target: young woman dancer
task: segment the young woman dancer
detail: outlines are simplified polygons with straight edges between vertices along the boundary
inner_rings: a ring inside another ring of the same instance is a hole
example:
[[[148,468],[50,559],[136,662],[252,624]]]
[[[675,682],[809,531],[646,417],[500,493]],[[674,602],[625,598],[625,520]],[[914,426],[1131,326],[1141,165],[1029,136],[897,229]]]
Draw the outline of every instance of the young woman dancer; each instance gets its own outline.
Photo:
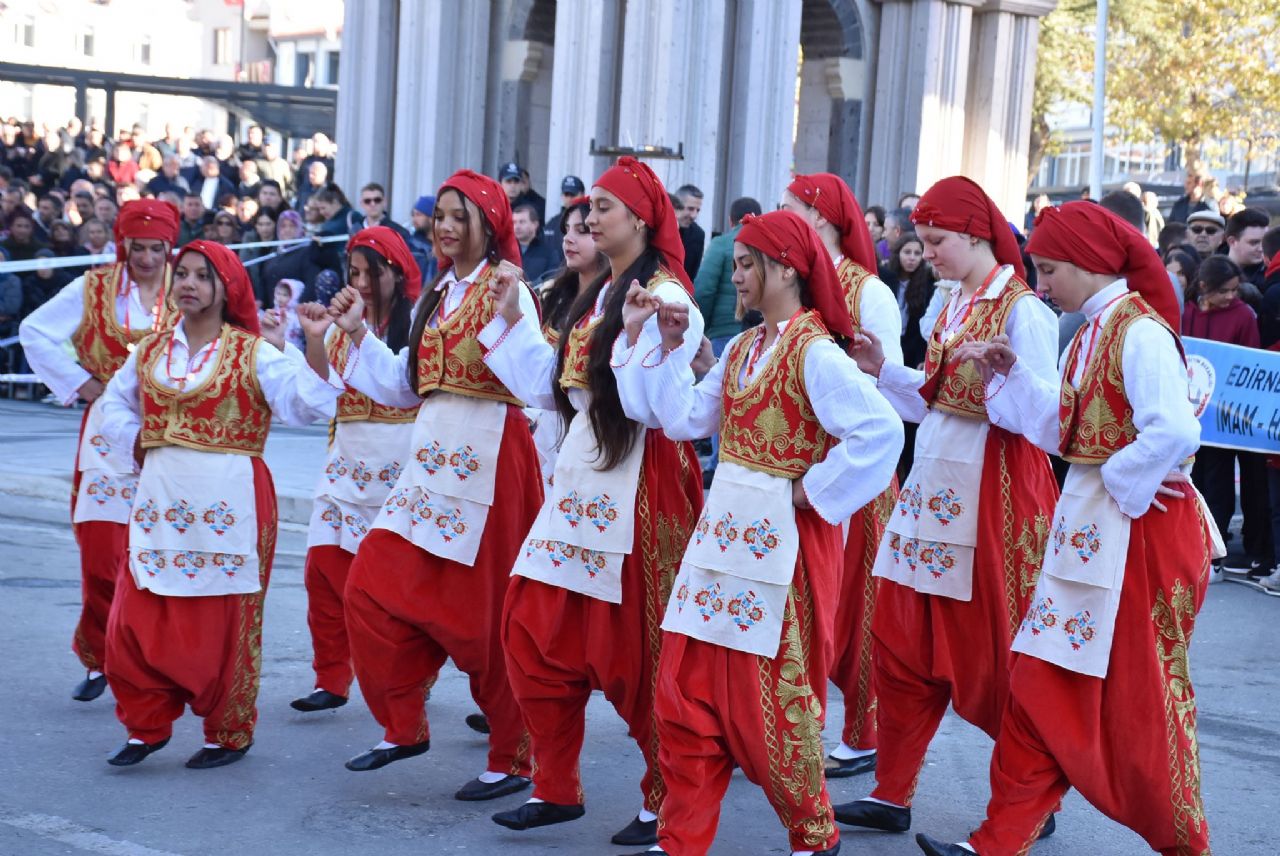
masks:
[[[274,485],[262,455],[272,418],[298,426],[330,414],[341,387],[329,382],[322,340],[313,335],[308,356],[284,344],[283,329],[273,317],[272,343],[259,336],[258,310],[250,279],[235,253],[216,243],[196,239],[185,246],[174,262],[173,297],[182,318],[173,329],[147,336],[108,385],[103,397],[103,434],[114,447],[132,449],[142,467],[128,534],[128,576],[121,575],[108,627],[106,674],[130,739],[108,762],[117,766],[132,766],[168,743],[173,724],[188,704],[204,721],[204,746],[186,762],[189,768],[214,768],[240,760],[252,745],[261,659],[262,610],[275,548],[277,518]],[[323,332],[327,320],[312,328]]]
[[[1024,853],[1068,787],[1075,788],[1103,813],[1139,833],[1158,854],[1208,854],[1208,828],[1201,800],[1195,701],[1188,664],[1188,647],[1206,587],[1216,530],[1186,471],[1199,441],[1199,426],[1188,398],[1186,369],[1177,332],[1178,308],[1162,264],[1143,235],[1108,211],[1085,201],[1042,210],[1027,248],[1039,275],[1039,287],[1065,311],[1083,312],[1087,319],[1062,357],[1061,380],[1052,384],[1024,368],[1019,353],[1004,339],[961,346],[956,356],[974,359],[988,381],[986,402],[994,424],[1010,426],[1071,462],[1034,598],[1015,640],[1009,703],[1005,710],[991,766],[992,796],[986,820],[965,845],[947,845],[923,835],[917,837],[925,853],[1006,856]]]
[[[972,365],[952,362],[957,345],[1007,334],[1031,371],[1051,379],[1056,352],[1056,318],[1024,283],[1020,252],[1011,230],[993,201],[970,179],[955,176],[938,182],[923,196],[912,217],[928,258],[942,277],[958,283],[931,334],[924,372],[886,362],[873,337],[864,334],[855,355],[864,370],[879,377],[879,387],[905,420],[920,421],[913,466],[894,509],[873,570],[879,581],[873,626],[879,755],[872,797],[835,807],[836,818],[843,823],[898,832],[910,826],[910,804],[929,743],[949,703],[965,719],[995,737],[1008,691],[1009,646],[1028,605],[1049,529],[1050,514],[1057,491],[1046,455],[1019,434],[989,423],[982,380]]]
[[[312,638],[315,688],[309,695],[293,700],[291,707],[304,712],[335,708],[346,704],[353,676],[344,605],[344,594],[352,559],[403,470],[410,450],[410,438],[418,407],[388,407],[349,387],[338,400],[334,429],[325,465],[316,487],[316,499],[309,526],[304,578],[308,598],[307,619]],[[376,226],[355,233],[347,244],[348,284],[358,292],[365,305],[365,327],[396,353],[408,344],[412,307],[422,289],[419,269],[403,239],[391,228]],[[351,345],[349,336],[339,328],[332,328],[326,342],[327,358],[340,374],[346,370]]]
[[[81,555],[82,610],[71,645],[87,672],[72,694],[76,701],[92,701],[107,687],[103,671],[106,629],[118,572],[126,557],[128,519],[137,481],[130,448],[113,448],[102,433],[102,409],[97,399],[144,335],[173,327],[177,313],[167,299],[170,274],[169,255],[178,237],[180,216],[175,206],[153,200],[134,200],[124,204],[114,224],[117,263],[90,271],[73,281],[22,321],[19,332],[22,347],[37,376],[65,406],[79,399],[89,402],[82,419],[73,471],[72,524]],[[63,347],[70,339],[75,356]]]
[[[836,654],[831,663],[831,677],[844,696],[844,723],[841,742],[824,762],[827,778],[849,777],[875,769],[877,744],[872,661],[872,628],[876,584],[871,572],[888,518],[897,495],[896,479],[873,502],[863,505],[845,525],[845,570],[839,586],[839,606],[836,617]],[[865,216],[845,182],[831,173],[796,176],[784,194],[782,206],[802,216],[815,230],[833,262],[854,330],[867,329],[883,344],[886,360],[899,364],[903,362],[900,344],[901,314],[892,291],[877,276],[876,254]]]
[[[813,229],[796,213],[780,211],[745,219],[734,246],[735,283],[744,308],[762,312],[764,323],[738,336],[726,347],[725,356],[696,387],[688,367],[666,357],[685,342],[689,311],[679,304],[659,308],[662,344],[636,357],[619,346],[620,383],[641,385],[670,437],[685,439],[721,432],[720,465],[706,506],[687,549],[666,614],[656,707],[662,746],[660,759],[668,793],[662,807],[658,853],[705,854],[713,841],[721,802],[735,762],[764,791],[787,830],[793,853],[836,853],[840,845],[823,776],[821,733],[825,719],[827,680],[836,646],[841,545],[839,524],[880,494],[891,479],[902,440],[901,420],[842,350],[854,330],[830,256]],[[642,322],[657,309],[658,299],[635,287],[627,304],[626,339],[634,348]]]
[[[555,464],[553,486],[515,566],[504,618],[504,638],[513,690],[532,736],[536,763],[534,801],[492,818],[503,826],[520,830],[575,819],[585,813],[578,764],[583,740],[586,703],[593,688],[603,690],[640,746],[646,762],[641,813],[612,839],[620,845],[656,842],[656,815],[666,789],[657,768],[658,736],[654,728],[653,699],[662,615],[680,554],[702,504],[701,476],[691,444],[667,440],[643,395],[629,397],[617,384],[610,366],[610,350],[622,327],[622,306],[632,282],[669,303],[693,305],[674,211],[659,178],[645,165],[626,156],[595,182],[586,224],[611,267],[572,306],[555,351],[539,337],[536,322],[514,302],[512,276],[494,286],[502,315],[481,336],[492,344],[485,363],[532,406],[558,410],[568,427]],[[695,312],[690,344],[671,358],[688,363],[701,343],[701,318]],[[656,320],[643,333],[653,345],[658,341]]]
[[[342,377],[349,386],[386,407],[417,408],[404,469],[351,564],[346,591],[346,620],[356,676],[373,716],[384,728],[384,741],[346,763],[352,771],[370,771],[429,750],[429,725],[424,706],[427,689],[448,657],[470,677],[472,695],[487,718],[490,748],[486,770],[454,794],[460,800],[489,800],[529,786],[529,742],[510,688],[499,636],[501,611],[511,569],[542,498],[537,458],[521,401],[483,362],[486,347],[477,337],[496,313],[487,288],[502,266],[520,262],[509,203],[497,181],[463,169],[440,186],[434,211],[434,245],[441,259],[440,273],[418,302],[406,348],[396,352],[367,329],[363,297],[350,286],[335,296],[329,310],[350,342]],[[520,287],[517,300],[536,319],[533,293]]]

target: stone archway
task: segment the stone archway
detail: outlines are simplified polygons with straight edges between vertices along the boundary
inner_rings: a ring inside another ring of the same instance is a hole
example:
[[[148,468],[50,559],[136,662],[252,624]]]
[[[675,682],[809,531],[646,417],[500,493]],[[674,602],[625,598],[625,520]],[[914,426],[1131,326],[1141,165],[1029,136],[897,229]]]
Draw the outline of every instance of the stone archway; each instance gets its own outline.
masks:
[[[855,0],[802,0],[797,120],[794,151],[794,168],[798,173],[831,172],[840,175],[854,188],[858,187],[865,136],[864,128],[870,80],[866,29]]]

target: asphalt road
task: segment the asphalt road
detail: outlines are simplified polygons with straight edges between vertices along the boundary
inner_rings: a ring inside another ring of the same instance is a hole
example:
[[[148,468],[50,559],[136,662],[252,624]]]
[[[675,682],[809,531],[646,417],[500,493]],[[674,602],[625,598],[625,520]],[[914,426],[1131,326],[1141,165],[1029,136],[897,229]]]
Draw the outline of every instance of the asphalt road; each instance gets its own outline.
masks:
[[[187,771],[181,764],[200,745],[199,721],[189,714],[179,721],[171,745],[134,768],[119,770],[104,763],[124,739],[109,694],[88,705],[69,700],[70,690],[81,674],[68,645],[79,607],[77,554],[57,485],[70,454],[76,414],[33,405],[0,402],[0,504],[0,746],[0,856],[218,854],[605,854],[628,852],[608,840],[638,809],[639,755],[607,703],[597,695],[589,707],[588,741],[582,760],[588,814],[577,822],[525,833],[512,833],[489,822],[489,813],[519,804],[523,794],[489,804],[457,803],[450,795],[484,765],[484,742],[462,723],[473,709],[465,677],[448,666],[429,701],[433,744],[430,753],[368,774],[349,773],[341,762],[379,741],[381,732],[358,696],[336,713],[296,714],[287,702],[311,688],[300,531],[284,532],[268,599],[259,726],[254,747],[242,763],[212,771]],[[1280,853],[1268,823],[1280,810],[1280,600],[1230,583],[1212,586],[1192,646],[1193,676],[1199,699],[1204,796],[1217,856]],[[915,829],[957,840],[981,818],[987,797],[988,738],[949,715],[932,747],[914,808]],[[761,791],[736,774],[725,801],[714,854],[786,854],[786,840]],[[1059,819],[1057,834],[1034,849],[1038,856],[1146,853],[1144,843],[1071,794]],[[286,489],[309,486],[323,434],[314,430],[278,433],[267,458]],[[911,837],[848,830],[844,854],[917,854]],[[832,783],[836,801],[864,796],[872,783],[866,777]],[[827,738],[836,741],[841,713],[839,693],[832,691]]]

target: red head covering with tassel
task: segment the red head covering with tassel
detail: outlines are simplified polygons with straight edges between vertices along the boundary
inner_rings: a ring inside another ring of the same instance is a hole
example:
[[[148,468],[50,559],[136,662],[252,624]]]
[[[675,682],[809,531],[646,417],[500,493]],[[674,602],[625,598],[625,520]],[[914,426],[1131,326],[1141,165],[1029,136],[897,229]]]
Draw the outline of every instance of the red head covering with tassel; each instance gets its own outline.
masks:
[[[840,248],[843,255],[874,275],[878,268],[875,248],[862,210],[846,183],[838,176],[828,173],[817,173],[809,175],[797,175],[788,187],[789,191],[804,203],[817,209],[824,219],[833,224],[840,234]]]
[[[1020,249],[1008,222],[994,202],[977,183],[964,176],[954,176],[938,181],[923,195],[911,215],[911,223],[969,235],[991,242],[997,263],[1012,266],[1017,276],[1025,280],[1026,272]]]
[[[650,167],[630,156],[623,156],[595,182],[595,186],[604,189],[618,198],[650,228],[650,245],[662,253],[668,272],[675,276],[689,292],[693,293],[693,285],[684,267],[685,254],[674,209],[669,195],[661,181]]]
[[[181,218],[178,208],[170,203],[152,199],[136,199],[124,203],[118,213],[113,229],[117,260],[122,262],[126,260],[127,250],[125,244],[126,239],[158,240],[164,242],[171,250],[175,245],[179,236]]]
[[[461,169],[448,178],[439,188],[436,195],[436,207],[440,207],[442,194],[448,189],[456,190],[478,207],[494,233],[500,258],[520,267],[522,263],[520,248],[514,232],[511,206],[505,192],[498,182],[486,176],[468,169]],[[446,270],[452,265],[452,260],[440,254],[438,247],[436,253],[441,271]]]
[[[360,230],[351,237],[347,245],[348,257],[356,247],[365,247],[376,253],[403,275],[405,296],[412,302],[416,302],[421,291],[421,271],[407,245],[399,234],[386,226],[375,226]]]
[[[183,246],[175,260],[175,266],[187,253],[195,253],[204,257],[224,286],[226,303],[226,316],[228,323],[254,335],[260,335],[261,331],[257,304],[252,284],[248,274],[235,252],[218,243],[197,239]]]
[[[830,256],[817,233],[806,220],[790,211],[775,211],[760,215],[747,215],[735,240],[760,251],[783,265],[794,268],[799,276],[805,280],[813,306],[830,332],[852,340],[854,333],[851,318]]]
[[[1146,238],[1131,225],[1100,205],[1085,201],[1073,201],[1058,207],[1048,207],[1040,211],[1026,249],[1029,254],[1070,263],[1093,273],[1112,274],[1126,279],[1129,289],[1138,293],[1169,325],[1176,334],[1181,323],[1177,300],[1166,268]]]

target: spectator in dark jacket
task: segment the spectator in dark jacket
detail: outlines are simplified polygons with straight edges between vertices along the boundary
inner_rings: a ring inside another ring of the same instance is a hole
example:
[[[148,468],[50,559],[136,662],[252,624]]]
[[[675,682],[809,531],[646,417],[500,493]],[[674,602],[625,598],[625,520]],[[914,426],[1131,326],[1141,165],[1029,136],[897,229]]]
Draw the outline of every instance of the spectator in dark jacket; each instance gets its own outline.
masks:
[[[1262,241],[1271,220],[1266,212],[1256,208],[1243,208],[1231,216],[1226,223],[1225,238],[1228,249],[1228,257],[1240,267],[1243,279],[1261,290],[1264,283],[1267,264],[1263,253]]]
[[[21,279],[18,275],[0,273],[0,339],[17,335],[18,325],[23,315],[23,307],[24,291]],[[0,245],[0,262],[9,261],[8,253]],[[5,369],[12,372],[12,366]]]
[[[522,267],[526,281],[533,283],[540,282],[547,274],[555,271],[557,267],[557,255],[543,240],[541,226],[536,207],[532,202],[520,202],[514,207],[512,218],[513,229],[521,251]]]
[[[1204,195],[1204,185],[1206,177],[1198,168],[1194,166],[1188,169],[1184,182],[1185,195],[1176,201],[1172,207],[1167,223],[1175,221],[1185,223],[1189,222],[1190,215],[1198,211],[1211,210],[1211,205]]]
[[[24,317],[49,300],[74,278],[79,275],[70,269],[41,266],[23,274],[21,278],[21,304],[20,315]],[[49,249],[42,249],[36,253],[36,260],[55,258],[53,251]]]
[[[702,191],[694,185],[686,184],[677,189],[674,195],[677,204],[675,205],[681,240],[685,248],[684,268],[691,279],[695,277],[702,261],[706,243],[706,235],[696,221],[702,207],[703,197]]]
[[[189,182],[181,175],[181,158],[175,154],[169,154],[164,157],[160,172],[148,182],[147,189],[152,195],[157,196],[163,192],[173,192],[184,197],[191,189]]]
[[[45,249],[47,245],[35,239],[35,220],[31,211],[25,207],[18,207],[10,214],[6,229],[8,235],[0,244],[12,261],[25,261],[34,258],[37,251]]]
[[[437,263],[433,248],[433,217],[435,198],[432,194],[418,197],[411,212],[412,231],[407,241],[410,250],[421,271],[423,284],[434,281],[437,271]]]
[[[271,305],[275,287],[281,279],[296,279],[302,281],[305,287],[300,302],[308,302],[315,299],[314,282],[317,273],[311,262],[311,242],[307,240],[301,216],[295,211],[287,210],[281,213],[276,223],[276,240],[289,241],[297,239],[298,243],[285,245],[278,248],[274,257],[260,265],[262,271],[260,281],[263,292],[264,305]]]
[[[359,200],[360,210],[352,209],[348,216],[348,233],[353,234],[365,228],[376,226],[384,226],[396,232],[408,243],[411,234],[404,227],[392,220],[387,212],[389,205],[386,191],[381,184],[370,182],[361,189]]]
[[[1264,273],[1263,300],[1259,314],[1261,346],[1270,348],[1280,341],[1280,225],[1269,229],[1263,236],[1262,249],[1267,265]]]
[[[314,237],[319,238],[334,237],[348,234],[348,220],[352,209],[344,193],[336,184],[330,184],[314,195],[315,202],[325,219],[316,231]],[[345,247],[342,242],[334,241],[323,243],[316,241],[310,249],[311,263],[315,271],[328,270],[336,272],[341,279],[345,266]],[[314,288],[315,281],[314,277],[303,281]]]
[[[728,343],[742,329],[738,316],[738,294],[732,279],[734,269],[733,244],[741,228],[741,221],[748,214],[759,215],[762,211],[759,201],[744,196],[731,202],[729,213],[730,227],[728,231],[712,239],[694,278],[695,300],[705,319],[705,335],[710,340],[714,355],[719,357]]]

